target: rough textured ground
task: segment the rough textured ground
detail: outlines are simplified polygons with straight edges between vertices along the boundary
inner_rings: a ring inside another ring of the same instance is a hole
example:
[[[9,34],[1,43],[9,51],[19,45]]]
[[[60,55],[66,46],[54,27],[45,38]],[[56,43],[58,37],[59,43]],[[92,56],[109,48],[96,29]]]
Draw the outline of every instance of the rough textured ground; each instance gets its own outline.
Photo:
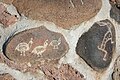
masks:
[[[48,65],[41,67],[42,71],[46,74],[44,75],[47,75],[48,79],[51,80],[85,80],[84,76],[81,74],[76,70],[74,68],[67,64],[63,64],[59,67],[61,68],[56,68],[56,67],[52,65]]]
[[[119,80],[120,78],[120,66],[119,68],[120,64],[120,56],[118,56],[115,62],[114,66],[114,70],[112,75],[113,77],[112,76],[113,80]]]
[[[110,14],[111,18],[112,18],[118,22],[119,24],[120,22],[120,0],[115,0],[117,1],[114,0],[112,1],[110,1],[111,7],[112,5],[110,12]]]
[[[0,76],[0,80],[15,80],[11,75],[7,74],[1,74]]]
[[[5,27],[9,27],[8,26],[13,24],[17,21],[17,17],[14,16],[16,15],[12,15],[8,12],[6,7],[2,4],[0,4],[0,23],[2,23]]]

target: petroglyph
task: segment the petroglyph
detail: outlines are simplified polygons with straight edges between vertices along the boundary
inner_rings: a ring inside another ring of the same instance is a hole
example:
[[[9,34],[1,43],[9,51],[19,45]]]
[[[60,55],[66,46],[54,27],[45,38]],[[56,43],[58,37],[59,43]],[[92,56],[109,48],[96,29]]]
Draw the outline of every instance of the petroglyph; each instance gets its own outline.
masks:
[[[80,0],[83,6],[84,3],[83,0]]]
[[[75,7],[75,6],[72,0],[70,0],[70,4],[71,4],[74,9]],[[80,0],[81,4],[83,5],[84,4],[83,0]]]
[[[48,45],[48,40],[45,41],[43,47],[42,45],[35,47],[32,51],[32,53],[37,54],[38,58],[40,55],[42,58],[42,53],[45,52]]]
[[[70,0],[70,2],[73,8],[75,8],[75,6],[72,1],[73,0]]]
[[[104,61],[108,60],[106,59],[108,52],[104,49],[106,48],[106,44],[108,41],[112,41],[111,42],[112,45],[114,43],[112,39],[112,34],[110,26],[111,28],[111,24],[110,23],[100,22],[96,22],[101,26],[107,26],[108,30],[105,34],[103,38],[102,42],[100,46],[97,46],[99,50],[103,51],[105,53],[103,59]]]
[[[49,46],[53,46],[53,49],[58,49],[58,47],[61,43],[61,38],[57,39],[59,40],[52,40],[49,45]]]
[[[25,52],[29,50],[31,47],[33,43],[33,38],[31,38],[29,42],[30,43],[23,42],[18,44],[16,48],[14,49],[20,52],[21,54],[21,55],[25,56]]]

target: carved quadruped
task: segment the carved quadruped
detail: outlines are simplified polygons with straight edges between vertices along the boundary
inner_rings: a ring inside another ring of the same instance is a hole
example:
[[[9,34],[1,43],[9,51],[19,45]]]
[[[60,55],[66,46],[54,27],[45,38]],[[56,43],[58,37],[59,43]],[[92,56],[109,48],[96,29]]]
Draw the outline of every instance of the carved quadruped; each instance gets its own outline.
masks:
[[[54,49],[58,49],[58,47],[61,43],[61,37],[57,40],[52,40],[49,45],[50,46],[54,47],[52,48]]]

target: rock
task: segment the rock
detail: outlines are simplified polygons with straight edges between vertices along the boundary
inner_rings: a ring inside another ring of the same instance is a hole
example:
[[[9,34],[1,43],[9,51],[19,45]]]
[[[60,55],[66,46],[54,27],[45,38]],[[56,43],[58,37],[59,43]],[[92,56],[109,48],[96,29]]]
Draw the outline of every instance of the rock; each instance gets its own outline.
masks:
[[[112,76],[113,80],[120,80],[120,57],[119,55],[115,62],[114,67],[113,73]]]
[[[0,23],[4,25],[5,27],[9,27],[7,26],[14,24],[17,20],[16,16],[14,15],[9,14],[7,11],[6,7],[2,4],[0,4]]]
[[[41,69],[47,77],[48,79],[49,80],[85,80],[84,76],[79,72],[72,67],[68,64],[63,64],[59,67],[61,68],[58,68],[52,65],[47,65],[42,67]]]
[[[116,3],[120,10],[120,0],[116,0]]]
[[[120,1],[119,0],[115,0],[117,1],[111,2],[111,7],[112,5],[110,12],[110,17],[112,18],[119,23],[120,23]]]
[[[25,64],[26,65],[29,67],[36,64],[36,63],[39,64],[43,62],[43,64],[46,60],[49,61],[55,60],[59,59],[66,54],[69,48],[67,43],[65,39],[62,34],[50,31],[43,26],[40,26],[40,27],[27,30],[19,33],[13,36],[4,44],[3,51],[5,55],[9,60],[13,61],[17,64],[22,66],[23,68],[23,64],[26,68]]]
[[[106,19],[107,20],[104,20],[94,23],[92,27],[90,28],[88,32],[85,33],[79,38],[76,49],[76,53],[83,59],[84,59],[86,63],[94,69],[94,70],[101,71],[105,70],[109,65],[112,59],[112,56],[114,52],[115,48],[115,42],[116,44],[115,37],[115,31],[114,27],[110,21]]]
[[[2,0],[3,3],[8,4],[13,4],[11,3],[15,0]]]
[[[4,63],[3,57],[1,52],[0,54],[0,63]]]
[[[9,74],[0,74],[0,80],[17,80],[14,78]]]
[[[49,0],[51,1],[47,0],[14,0],[13,3],[14,6],[18,9],[19,13],[21,13],[22,15],[22,13],[26,16],[31,19],[43,21],[49,21],[55,23],[56,25],[65,29],[70,29],[72,26],[77,25],[78,25],[83,22],[88,20],[96,15],[99,11],[101,7],[101,0],[84,0],[83,2],[80,0]]]
[[[0,4],[0,14],[2,14],[6,9],[4,5],[2,4]]]

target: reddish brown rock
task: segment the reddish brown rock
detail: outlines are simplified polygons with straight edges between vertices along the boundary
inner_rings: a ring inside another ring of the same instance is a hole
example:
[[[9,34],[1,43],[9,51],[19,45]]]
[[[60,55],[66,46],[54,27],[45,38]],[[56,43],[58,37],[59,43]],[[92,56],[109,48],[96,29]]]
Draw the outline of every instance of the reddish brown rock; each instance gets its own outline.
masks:
[[[8,40],[9,41],[5,43],[3,48],[4,52],[4,53],[8,59],[12,61],[20,67],[25,68],[27,68],[26,64],[27,65],[29,66],[27,67],[31,67],[36,64],[38,66],[42,64],[44,64],[44,62],[48,61],[57,60],[61,58],[61,57],[65,55],[65,54],[68,50],[68,45],[63,36],[59,33],[52,32],[47,29],[43,26],[41,26],[41,27],[28,30],[21,32],[12,37]],[[16,65],[14,65],[16,66],[18,66]]]
[[[48,79],[49,80],[85,80],[83,75],[72,67],[70,65],[66,64],[63,64],[59,67],[61,68],[58,68],[53,65],[46,65],[41,68],[41,69],[47,77]]]
[[[0,54],[0,63],[4,63],[4,59],[2,58],[4,58],[1,52]]]
[[[119,55],[115,62],[114,67],[113,73],[112,76],[113,80],[120,80],[120,57]]]
[[[101,0],[83,0],[83,4],[81,1],[82,0],[14,0],[13,3],[14,6],[18,9],[19,13],[22,13],[29,18],[36,20],[45,21],[49,21],[54,23],[58,26],[63,28],[68,29],[75,25],[77,25],[83,22],[84,21],[86,21],[93,17],[97,14],[101,7]]]
[[[14,24],[17,20],[17,19],[13,14],[12,16],[9,12],[8,14],[6,7],[2,4],[0,4],[0,23],[1,23],[7,27],[8,26]]]
[[[0,4],[0,14],[2,14],[6,9],[4,5],[2,4]]]
[[[3,60],[4,56],[3,58],[3,53],[0,52],[0,63],[4,63],[4,58]]]
[[[11,3],[15,0],[2,0],[2,2],[8,4],[13,4]]]
[[[42,59],[38,60],[34,60],[30,62],[25,61],[24,63],[13,61],[9,60],[8,58],[3,55],[3,53],[1,53],[0,56],[0,63],[5,63],[6,64],[13,69],[15,69],[25,73],[25,72],[29,72],[33,74],[33,73],[36,74],[37,74],[37,71],[44,66],[50,66],[57,65],[58,64],[58,60],[47,61],[47,60]]]
[[[1,74],[0,76],[0,80],[17,80],[10,75],[10,74]]]

